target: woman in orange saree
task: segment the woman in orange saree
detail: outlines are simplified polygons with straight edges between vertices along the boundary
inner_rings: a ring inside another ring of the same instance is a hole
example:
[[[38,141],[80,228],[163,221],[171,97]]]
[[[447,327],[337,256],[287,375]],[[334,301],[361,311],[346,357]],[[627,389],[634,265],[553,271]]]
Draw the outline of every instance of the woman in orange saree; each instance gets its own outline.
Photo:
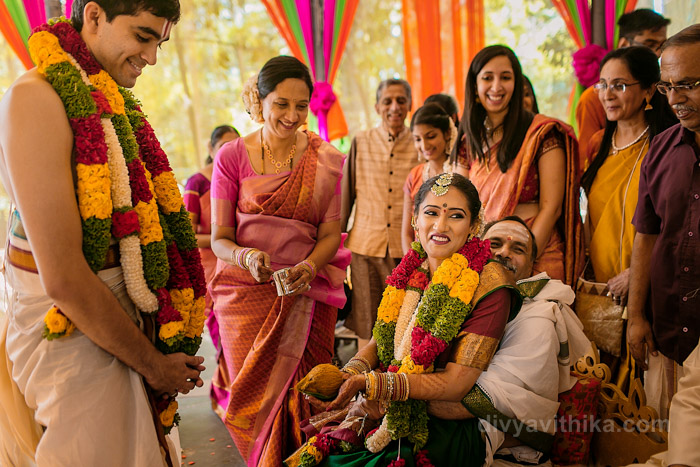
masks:
[[[461,143],[451,157],[456,172],[468,177],[477,188],[484,207],[485,222],[490,222],[512,214],[523,218],[536,236],[538,256],[533,268],[533,274],[546,271],[551,278],[573,284],[580,270],[582,245],[577,160],[578,145],[571,127],[556,119],[540,114],[534,115],[523,108],[524,79],[519,61],[510,48],[498,45],[484,48],[473,59],[467,75],[465,90],[465,112],[461,120],[458,138]]]
[[[299,423],[311,415],[309,403],[291,387],[316,365],[331,362],[337,308],[345,303],[342,280],[351,255],[342,245],[339,221],[340,211],[340,181],[344,156],[313,133],[296,131],[306,118],[312,86],[308,71],[302,63],[292,57],[275,57],[244,88],[244,100],[252,118],[264,124],[261,129],[226,146],[217,155],[212,182],[212,247],[220,261],[210,286],[225,359],[232,382],[224,422],[247,465],[279,466],[284,458],[303,443]],[[280,297],[270,279],[272,271],[290,267],[286,283],[291,293]]]

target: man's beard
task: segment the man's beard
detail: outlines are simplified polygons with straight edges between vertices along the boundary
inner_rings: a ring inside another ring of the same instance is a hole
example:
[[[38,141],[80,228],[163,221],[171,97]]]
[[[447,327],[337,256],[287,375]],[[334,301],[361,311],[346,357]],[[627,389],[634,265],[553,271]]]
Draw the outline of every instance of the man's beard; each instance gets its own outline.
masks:
[[[509,270],[515,274],[517,274],[517,270],[515,266],[511,261],[498,255],[495,255],[492,259],[505,267],[505,268]]]

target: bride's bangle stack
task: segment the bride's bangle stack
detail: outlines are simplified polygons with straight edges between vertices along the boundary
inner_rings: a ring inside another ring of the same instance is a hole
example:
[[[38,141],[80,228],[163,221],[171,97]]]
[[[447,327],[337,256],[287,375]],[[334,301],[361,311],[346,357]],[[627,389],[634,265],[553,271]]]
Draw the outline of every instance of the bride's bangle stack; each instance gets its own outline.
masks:
[[[406,401],[409,397],[409,384],[408,375],[404,373],[399,374],[391,372],[385,373],[377,373],[373,371],[365,374],[366,389],[365,391],[367,400],[376,400],[384,402],[395,401]]]
[[[365,358],[359,357],[354,357],[340,370],[351,375],[356,375],[365,373],[369,373],[372,369],[369,363]]]
[[[249,260],[254,252],[259,251],[255,248],[234,248],[231,252],[231,263],[235,263],[237,265],[242,269],[249,270]]]

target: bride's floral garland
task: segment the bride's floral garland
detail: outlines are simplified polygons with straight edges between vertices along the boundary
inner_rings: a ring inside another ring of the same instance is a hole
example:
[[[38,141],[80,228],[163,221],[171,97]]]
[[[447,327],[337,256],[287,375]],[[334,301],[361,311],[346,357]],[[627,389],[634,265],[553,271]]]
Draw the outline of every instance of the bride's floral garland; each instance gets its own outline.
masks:
[[[132,92],[120,87],[92,56],[79,34],[65,17],[37,27],[29,40],[29,51],[40,72],[54,88],[62,101],[73,132],[78,204],[82,222],[84,255],[91,269],[96,272],[104,266],[112,235],[118,240],[122,266],[128,294],[139,310],[156,315],[156,346],[164,353],[184,352],[193,356],[199,347],[203,328],[206,285],[194,234],[176,182],[166,156]],[[48,340],[68,335],[76,328],[55,306],[46,314],[44,335]],[[178,421],[177,402],[170,400],[157,407],[166,432]]]
[[[458,333],[462,324],[472,311],[471,299],[479,283],[479,275],[490,256],[489,242],[474,238],[466,243],[459,251],[443,261],[433,275],[432,281],[428,281],[425,259],[426,255],[419,242],[414,242],[411,249],[387,279],[387,286],[378,310],[378,319],[372,332],[377,344],[377,351],[381,366],[391,372],[417,374],[433,372],[433,363]],[[406,401],[392,401],[378,430],[366,439],[366,447],[373,452],[378,452],[386,447],[391,440],[406,437],[413,443],[415,452],[420,450],[428,440],[428,423],[427,408],[424,401],[410,399]],[[420,307],[414,312],[420,302]]]

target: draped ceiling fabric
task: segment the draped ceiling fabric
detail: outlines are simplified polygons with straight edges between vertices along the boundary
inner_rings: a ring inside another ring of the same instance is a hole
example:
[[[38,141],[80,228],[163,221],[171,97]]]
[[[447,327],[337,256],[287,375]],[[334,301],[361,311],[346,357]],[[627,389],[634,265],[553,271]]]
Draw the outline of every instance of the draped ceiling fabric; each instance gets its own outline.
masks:
[[[11,47],[26,69],[31,69],[34,65],[29,55],[27,42],[32,29],[46,22],[46,9],[44,0],[2,0],[0,3],[0,30]],[[66,0],[66,16],[70,17],[73,0]]]
[[[406,69],[406,79],[411,85],[415,110],[429,95],[442,92],[455,96],[461,109],[464,99],[464,88],[467,70],[474,55],[484,47],[484,0],[402,0],[404,52]]]
[[[593,44],[592,33],[591,11],[588,0],[552,0],[553,4],[564,20],[566,27],[578,50],[574,55],[574,63],[578,54],[583,54],[597,46]],[[617,26],[617,21],[622,14],[633,11],[638,0],[604,0],[605,20],[604,28],[607,47],[607,51],[614,50],[617,45],[619,30]],[[581,94],[590,83],[581,83],[581,76],[585,74],[585,67],[589,68],[589,75],[592,70],[596,76],[600,61],[592,60],[588,64],[578,66],[574,64],[579,81],[573,87],[569,101],[569,122],[575,125],[575,109]]]
[[[317,115],[320,136],[327,140],[335,140],[348,134],[347,125],[339,103],[332,91],[332,85],[335,79],[343,52],[347,42],[359,0],[262,0],[273,22],[286,42],[292,54],[310,68],[316,84],[310,108]]]

